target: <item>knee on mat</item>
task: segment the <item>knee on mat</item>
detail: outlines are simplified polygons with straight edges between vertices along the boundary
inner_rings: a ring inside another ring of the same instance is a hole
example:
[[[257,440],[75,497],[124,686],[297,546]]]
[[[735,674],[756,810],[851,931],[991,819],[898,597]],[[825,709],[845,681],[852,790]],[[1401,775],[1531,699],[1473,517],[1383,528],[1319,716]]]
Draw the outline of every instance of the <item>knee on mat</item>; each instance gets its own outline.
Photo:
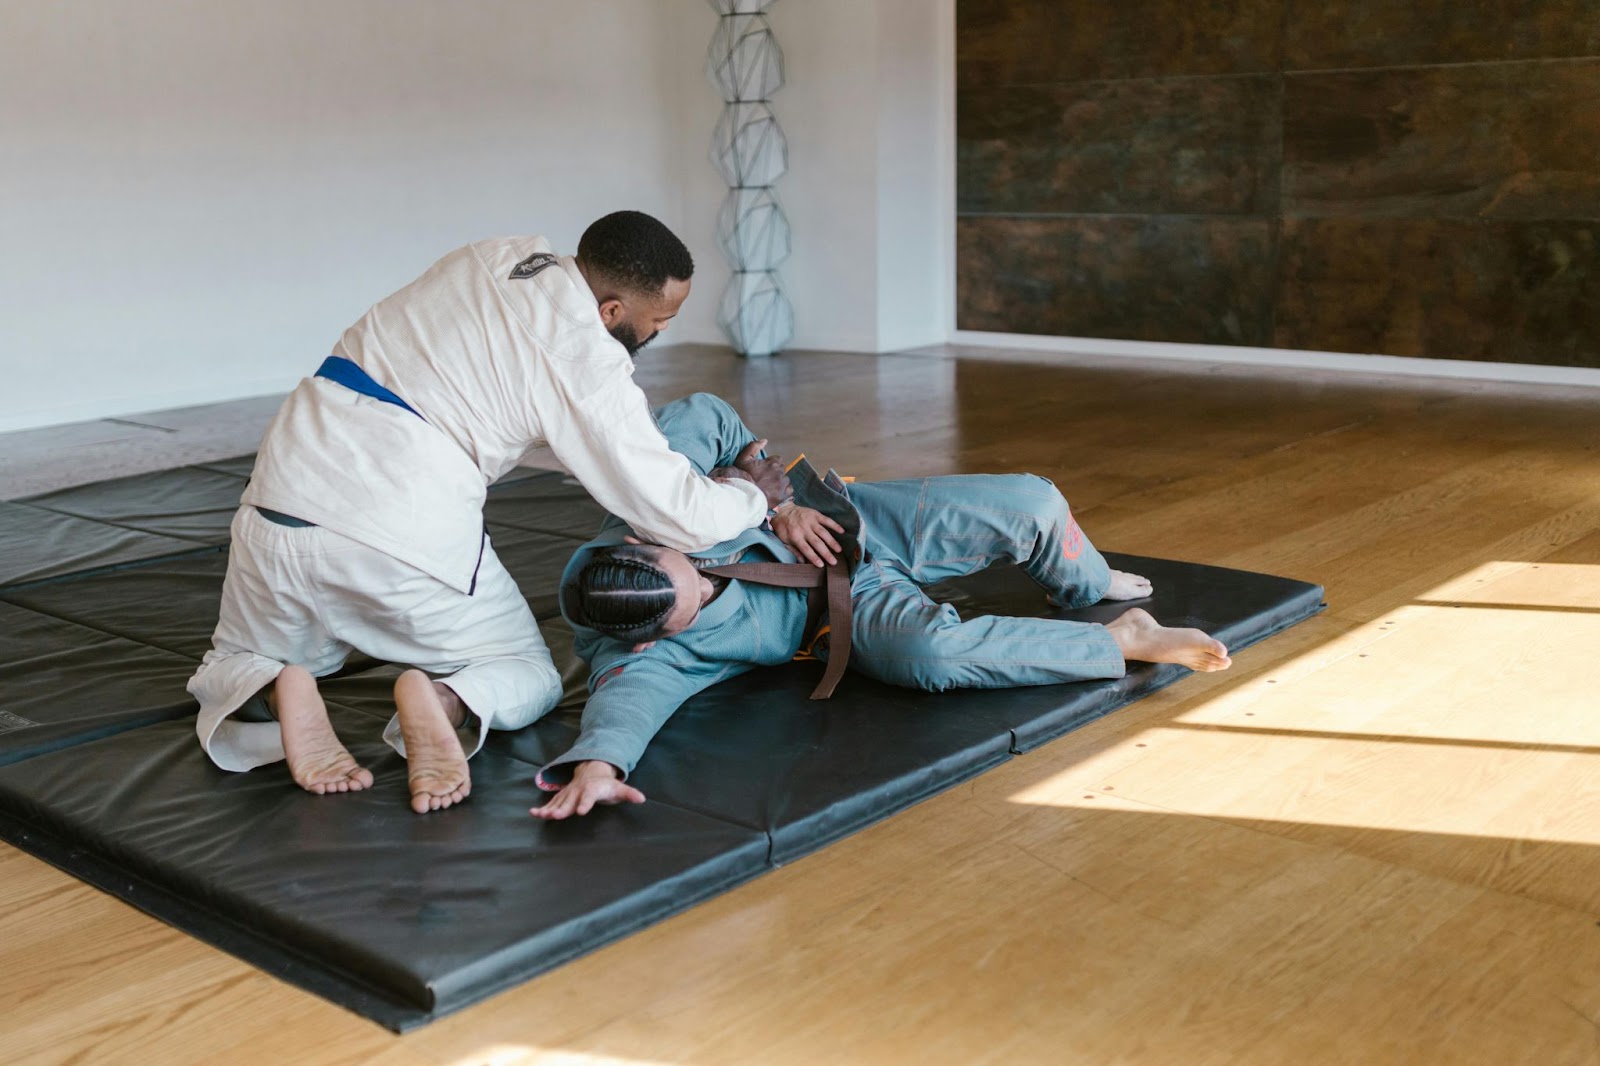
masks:
[[[493,720],[494,728],[501,730],[514,730],[522,728],[542,718],[558,705],[563,695],[563,689],[560,677],[552,673],[552,677],[545,686],[516,706],[503,709],[496,714]]]

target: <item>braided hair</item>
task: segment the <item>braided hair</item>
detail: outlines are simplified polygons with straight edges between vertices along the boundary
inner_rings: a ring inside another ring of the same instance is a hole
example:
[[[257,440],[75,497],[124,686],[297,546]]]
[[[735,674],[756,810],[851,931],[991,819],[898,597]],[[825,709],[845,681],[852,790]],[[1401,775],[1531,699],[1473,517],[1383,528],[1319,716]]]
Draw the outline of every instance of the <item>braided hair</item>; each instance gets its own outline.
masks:
[[[669,575],[652,561],[651,553],[634,544],[597,548],[576,578],[576,594],[572,609],[575,622],[617,639],[637,643],[649,642],[661,636],[668,616],[676,603],[676,591]]]

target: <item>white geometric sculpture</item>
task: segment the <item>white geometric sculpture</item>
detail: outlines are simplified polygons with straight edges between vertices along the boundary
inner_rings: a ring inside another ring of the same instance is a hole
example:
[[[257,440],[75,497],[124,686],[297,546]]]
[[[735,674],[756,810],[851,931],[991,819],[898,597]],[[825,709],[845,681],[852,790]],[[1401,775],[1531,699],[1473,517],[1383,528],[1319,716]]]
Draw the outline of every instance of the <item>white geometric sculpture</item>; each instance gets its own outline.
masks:
[[[775,270],[790,252],[790,228],[771,187],[787,169],[787,141],[766,100],[785,83],[783,56],[764,13],[777,0],[707,0],[720,17],[706,58],[706,74],[726,103],[712,136],[711,160],[731,189],[718,215],[717,239],[735,271],[719,303],[718,322],[732,346],[744,356],[767,356],[780,352],[793,336],[793,313]]]
[[[766,100],[784,84],[783,58],[764,15],[730,13],[720,19],[708,53],[707,74],[720,91],[724,100]]]
[[[718,312],[718,321],[735,350],[750,358],[776,354],[793,335],[793,309],[782,290],[775,271],[735,271],[722,297]]]
[[[733,187],[764,187],[773,185],[787,169],[787,141],[766,101],[752,102],[731,102],[726,104],[713,132],[711,159],[726,183]]]
[[[730,189],[719,213],[717,221],[717,242],[736,271],[747,272],[766,272],[775,270],[790,254],[790,231],[785,217],[771,189],[767,187]]]

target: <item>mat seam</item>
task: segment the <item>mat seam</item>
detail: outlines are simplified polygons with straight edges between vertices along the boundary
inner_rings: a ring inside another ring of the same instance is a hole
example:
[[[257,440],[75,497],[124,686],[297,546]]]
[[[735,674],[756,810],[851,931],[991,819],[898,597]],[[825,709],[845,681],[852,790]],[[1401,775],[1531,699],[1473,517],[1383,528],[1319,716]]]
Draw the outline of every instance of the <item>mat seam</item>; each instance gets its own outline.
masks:
[[[220,545],[213,541],[188,534],[169,532],[163,532],[131,525],[123,522],[79,514],[37,504],[28,504],[38,510],[122,530],[184,541],[207,547],[226,547],[226,542]]]
[[[143,648],[176,656],[196,664],[203,662],[203,657],[197,657],[120,633],[45,610],[19,603],[6,598],[7,589],[0,589],[0,601],[14,608],[82,628],[103,635],[126,641]]]
[[[8,584],[0,584],[0,599],[7,594],[59,583],[80,578],[103,575],[165,562],[202,557],[209,554],[227,553],[229,544],[217,545],[200,545],[193,549],[153,557],[73,571],[44,578]]]

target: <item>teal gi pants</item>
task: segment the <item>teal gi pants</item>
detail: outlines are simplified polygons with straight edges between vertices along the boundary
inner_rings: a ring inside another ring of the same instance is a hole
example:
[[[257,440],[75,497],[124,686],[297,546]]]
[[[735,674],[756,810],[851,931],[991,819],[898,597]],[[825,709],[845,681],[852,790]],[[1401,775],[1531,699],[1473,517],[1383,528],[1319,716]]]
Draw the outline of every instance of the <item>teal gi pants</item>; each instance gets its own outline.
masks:
[[[887,682],[928,690],[1023,686],[1122,676],[1125,668],[1121,650],[1102,625],[1054,619],[990,615],[963,621],[953,606],[932,602],[921,586],[973,573],[997,562],[1014,562],[1035,580],[1053,605],[1070,608],[1094,604],[1111,583],[1109,565],[1079,529],[1066,500],[1050,481],[1032,474],[962,475],[850,485],[847,493],[862,515],[867,531],[867,556],[853,577],[853,667]]]
[[[852,667],[886,682],[926,690],[1011,687],[1121,677],[1126,669],[1120,649],[1103,625],[1054,619],[990,615],[963,621],[953,606],[932,602],[921,586],[976,572],[996,562],[1015,562],[1038,583],[1051,604],[1069,609],[1097,603],[1110,585],[1110,568],[1078,526],[1064,497],[1049,480],[1029,474],[947,476],[849,485],[846,492],[864,520],[866,555],[853,573]],[[655,416],[670,445],[704,472],[727,462],[755,437],[729,404],[702,392],[657,408]]]

